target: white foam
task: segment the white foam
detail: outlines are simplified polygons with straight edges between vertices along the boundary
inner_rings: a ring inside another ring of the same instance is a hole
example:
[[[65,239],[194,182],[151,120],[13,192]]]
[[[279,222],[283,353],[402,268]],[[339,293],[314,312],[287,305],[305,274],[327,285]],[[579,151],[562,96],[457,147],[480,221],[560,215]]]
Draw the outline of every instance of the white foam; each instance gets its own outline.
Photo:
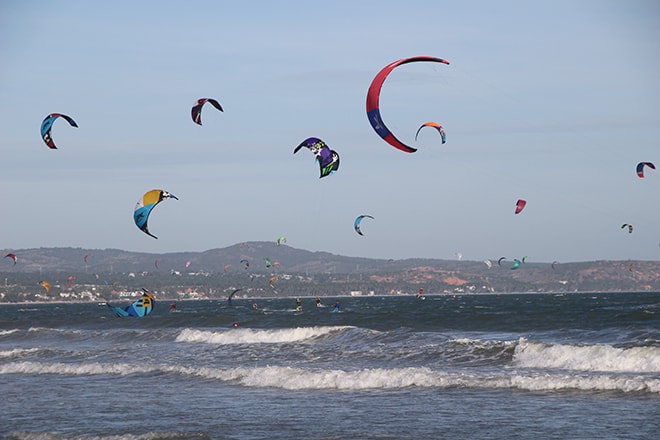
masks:
[[[23,355],[23,354],[32,353],[39,351],[39,349],[37,348],[33,348],[27,349],[15,348],[17,349],[7,350],[0,350],[0,358],[17,357]]]
[[[366,369],[355,371],[347,371],[335,369],[325,370],[311,370],[303,368],[280,366],[267,366],[265,367],[241,367],[228,369],[206,368],[177,368],[170,371],[182,374],[195,375],[210,379],[234,382],[250,387],[270,387],[290,390],[319,389],[355,390],[403,388],[417,386],[438,386],[438,373],[426,368],[370,369]]]
[[[128,375],[138,373],[143,373],[154,370],[155,368],[142,365],[138,365],[119,363],[115,364],[93,363],[79,363],[77,364],[67,363],[19,362],[14,362],[3,365],[0,365],[0,374],[47,374],[70,375],[100,375],[104,374],[121,375]]]
[[[18,332],[18,329],[12,329],[10,330],[0,330],[0,336],[3,336],[11,334]]]
[[[513,361],[516,366],[528,368],[547,368],[586,371],[615,372],[648,373],[660,372],[660,347],[641,347],[619,348],[608,345],[587,345],[583,346],[573,345],[537,343],[521,338],[515,349]]]
[[[432,388],[482,388],[505,389],[512,388],[535,391],[570,390],[640,392],[660,393],[660,380],[641,376],[637,377],[609,375],[605,376],[551,375],[531,375],[515,373],[509,373],[485,375],[475,372],[465,371],[453,373],[432,370],[426,367],[415,367],[388,369],[365,369],[354,371],[348,371],[336,369],[326,370],[312,370],[303,368],[275,366],[249,368],[245,367],[226,369],[204,368],[173,368],[171,372],[199,376],[209,379],[235,382],[248,387],[267,387],[291,390],[372,390],[397,389],[413,387]]]
[[[55,333],[78,334],[82,334],[83,332],[82,330],[68,329],[64,329],[44,327],[30,327],[28,330],[29,333]]]
[[[203,343],[224,345],[231,344],[248,344],[263,343],[268,344],[301,342],[324,336],[331,333],[340,331],[352,327],[336,326],[319,326],[317,327],[302,327],[287,329],[276,329],[272,330],[260,329],[234,328],[220,331],[216,331],[185,329],[177,336],[176,341],[181,342]]]
[[[533,391],[547,391],[564,390],[638,392],[660,394],[660,378],[641,375],[599,374],[588,373],[576,374],[563,374],[505,370],[487,373],[478,370],[468,369],[450,372],[435,370],[425,367],[383,368],[368,368],[357,370],[321,369],[281,366],[217,368],[213,367],[191,367],[183,365],[147,365],[88,363],[70,364],[66,363],[12,362],[0,366],[0,374],[109,375],[126,375],[156,372],[198,377],[250,387],[292,390],[338,390],[342,391],[399,389],[415,387],[424,388],[452,388],[517,389]]]

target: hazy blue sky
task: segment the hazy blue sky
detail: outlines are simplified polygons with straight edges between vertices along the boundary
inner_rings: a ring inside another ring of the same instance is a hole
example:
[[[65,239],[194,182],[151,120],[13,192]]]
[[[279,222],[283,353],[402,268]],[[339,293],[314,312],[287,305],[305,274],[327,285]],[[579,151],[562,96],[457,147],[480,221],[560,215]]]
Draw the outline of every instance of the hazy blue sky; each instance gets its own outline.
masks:
[[[252,240],[274,240],[284,234],[292,247],[352,256],[387,258],[427,257],[477,260],[528,255],[530,261],[660,258],[660,1],[532,1],[193,1],[13,1],[0,3],[0,186],[1,190],[0,249],[65,246],[153,252],[200,251]],[[438,56],[452,64],[418,63],[398,67],[384,83],[380,103],[383,119],[399,139],[419,147],[418,153],[406,154],[384,143],[371,128],[365,114],[366,91],[377,71],[394,60],[417,55]],[[156,206],[148,223],[158,241],[137,230],[131,215],[139,196],[153,188],[163,188],[179,197]],[[342,156],[337,174],[322,179],[310,151],[292,152],[303,139],[318,136]],[[55,111],[75,118],[78,129],[59,119],[52,130],[58,150],[48,150],[38,134],[42,119]],[[217,98],[226,111],[204,107],[201,127],[192,122],[189,109],[200,96]],[[448,142],[441,146],[437,132],[428,128],[414,141],[416,129],[425,121],[438,121],[445,127]],[[635,165],[642,160],[659,165],[643,179],[636,178]],[[376,217],[363,223],[364,238],[353,231],[353,220],[361,213]],[[529,201],[525,210],[516,216],[513,207],[519,197]],[[635,225],[632,235],[620,228],[624,222]]]

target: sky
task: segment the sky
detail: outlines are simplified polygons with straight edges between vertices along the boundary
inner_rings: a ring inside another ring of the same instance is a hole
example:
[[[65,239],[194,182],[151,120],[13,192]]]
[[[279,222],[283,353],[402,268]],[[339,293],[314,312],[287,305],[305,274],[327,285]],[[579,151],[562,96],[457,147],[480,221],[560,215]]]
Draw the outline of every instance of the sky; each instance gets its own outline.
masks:
[[[444,1],[194,1],[8,1],[0,4],[0,250],[46,247],[110,248],[153,253],[202,251],[248,241],[274,241],[284,235],[290,247],[350,256],[393,259],[432,258],[474,260],[527,257],[527,261],[660,260],[660,76],[660,3],[654,0]],[[399,139],[419,149],[416,153],[403,153],[383,141],[370,126],[365,111],[366,92],[374,76],[393,60],[422,55],[447,59],[450,65],[424,62],[401,65],[388,76],[381,90],[380,109],[384,122]],[[319,137],[341,155],[339,172],[321,179],[311,151],[293,149],[307,137]],[[161,202],[150,215],[149,228],[156,240],[135,227],[132,212],[142,193],[161,188],[179,197]],[[47,149],[38,131],[43,118],[54,112],[67,114],[79,124],[77,129],[58,118],[51,133],[59,149]],[[201,127],[193,123],[189,112],[198,97],[217,98],[225,112],[204,106]],[[426,127],[415,142],[415,131],[427,120],[442,123],[448,140],[443,146],[436,131]],[[644,179],[637,178],[634,167],[643,160],[657,163],[658,171],[648,170]],[[375,217],[362,222],[363,237],[355,233],[352,221],[362,213]],[[516,200],[527,199],[525,211],[514,215]],[[620,226],[625,223],[635,226],[632,235]]]

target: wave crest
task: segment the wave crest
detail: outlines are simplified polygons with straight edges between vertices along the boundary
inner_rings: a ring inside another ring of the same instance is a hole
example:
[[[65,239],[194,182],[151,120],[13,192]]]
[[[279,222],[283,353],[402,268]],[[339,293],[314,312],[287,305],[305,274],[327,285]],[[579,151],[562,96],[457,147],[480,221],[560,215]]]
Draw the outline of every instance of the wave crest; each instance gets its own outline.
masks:
[[[515,349],[513,360],[516,366],[528,368],[547,368],[584,371],[607,372],[654,373],[660,372],[660,347],[641,347],[619,348],[608,345],[588,345],[582,346],[576,345],[550,344],[534,342],[521,338]]]
[[[175,338],[177,342],[203,343],[223,345],[232,344],[251,344],[260,343],[269,344],[302,342],[314,339],[351,328],[344,326],[320,326],[316,327],[302,327],[287,329],[246,329],[236,328],[220,331],[196,330],[188,328],[182,330],[180,334]]]
[[[466,369],[453,372],[440,371],[425,367],[383,368],[370,368],[358,370],[326,369],[280,366],[219,368],[213,367],[192,367],[181,365],[147,365],[88,363],[76,364],[28,362],[14,362],[0,366],[0,374],[17,374],[98,375],[124,375],[150,373],[192,376],[229,383],[252,388],[271,388],[289,390],[336,390],[341,391],[401,389],[406,388],[457,388],[516,389],[532,391],[549,391],[562,390],[660,393],[660,379],[641,375],[594,374],[558,374],[504,370],[487,374],[479,373]]]

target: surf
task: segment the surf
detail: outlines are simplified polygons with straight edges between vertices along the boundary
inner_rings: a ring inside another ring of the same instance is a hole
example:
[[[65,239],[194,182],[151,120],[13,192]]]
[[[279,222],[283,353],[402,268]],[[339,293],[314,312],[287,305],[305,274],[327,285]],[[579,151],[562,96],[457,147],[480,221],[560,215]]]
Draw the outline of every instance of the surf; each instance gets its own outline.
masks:
[[[621,348],[605,344],[588,344],[580,345],[545,343],[530,341],[521,337],[514,351],[513,361],[516,366],[527,368],[534,368],[602,372],[645,373],[660,373],[660,347],[649,346]]]
[[[352,328],[348,326],[315,326],[313,327],[299,327],[287,329],[264,329],[236,328],[224,330],[198,330],[190,328],[183,329],[176,338],[176,342],[201,343],[224,345],[235,344],[272,344],[306,342],[311,341],[330,334],[339,332]]]
[[[94,376],[106,375],[127,376],[150,374],[173,374],[186,377],[197,377],[252,388],[272,388],[292,391],[303,390],[374,391],[420,388],[511,389],[534,391],[553,391],[562,390],[585,391],[609,391],[660,394],[660,379],[638,375],[623,376],[614,374],[541,374],[534,372],[510,371],[496,371],[477,373],[468,369],[461,369],[451,372],[424,367],[341,369],[330,369],[273,365],[249,367],[245,366],[224,368],[212,367],[194,367],[176,364],[171,365],[116,363],[69,363],[11,362],[0,366],[0,375],[22,374],[29,375]]]

